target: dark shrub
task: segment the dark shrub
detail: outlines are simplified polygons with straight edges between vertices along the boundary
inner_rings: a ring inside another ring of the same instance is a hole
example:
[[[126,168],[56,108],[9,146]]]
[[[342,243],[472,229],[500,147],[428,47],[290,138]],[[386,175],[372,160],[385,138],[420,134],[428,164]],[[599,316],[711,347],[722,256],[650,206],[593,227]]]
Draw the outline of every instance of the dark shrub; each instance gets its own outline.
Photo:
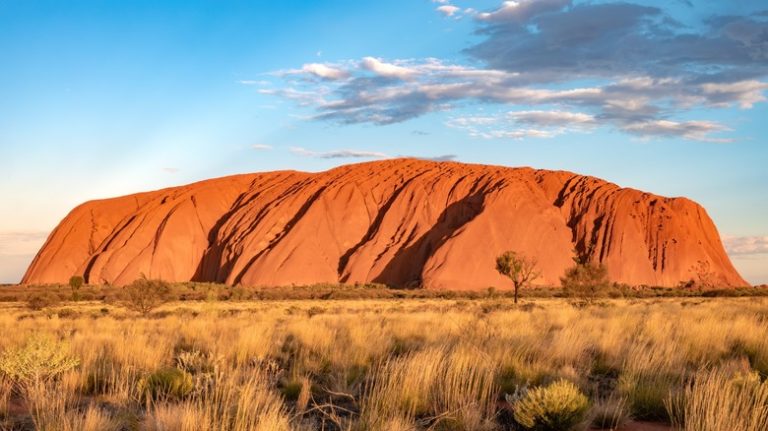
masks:
[[[194,389],[194,380],[190,374],[177,368],[164,368],[158,370],[142,379],[140,383],[140,388],[144,395],[152,399],[166,399],[180,400],[190,395]]]
[[[26,302],[29,309],[34,310],[41,310],[45,308],[53,307],[59,305],[61,301],[58,296],[50,292],[36,292],[28,295]]]
[[[607,269],[603,264],[585,263],[580,263],[568,269],[567,268],[565,275],[561,278],[561,282],[565,296],[578,298],[588,302],[592,302],[597,298],[606,293],[610,284],[607,273]]]

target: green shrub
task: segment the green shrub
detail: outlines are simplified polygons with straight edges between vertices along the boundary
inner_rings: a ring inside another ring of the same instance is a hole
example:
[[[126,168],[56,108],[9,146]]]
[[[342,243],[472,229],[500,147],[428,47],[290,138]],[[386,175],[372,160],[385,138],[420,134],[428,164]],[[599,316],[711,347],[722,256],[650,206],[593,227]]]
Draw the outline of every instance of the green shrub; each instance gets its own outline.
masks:
[[[572,383],[565,380],[559,380],[545,387],[541,387],[530,390],[527,394],[514,405],[514,418],[524,429],[540,431],[565,431],[573,429],[584,421],[589,405],[587,397]]]
[[[68,284],[72,292],[72,300],[77,301],[81,299],[79,291],[82,287],[84,283],[84,277],[77,275],[70,277]]]
[[[289,380],[285,379],[287,380],[282,381],[280,387],[280,391],[285,398],[290,401],[294,401],[298,400],[303,388],[303,382],[297,379],[293,380]]]
[[[148,315],[152,310],[171,300],[171,289],[169,284],[161,280],[150,280],[143,276],[124,288],[124,291],[126,299],[124,303],[125,307],[131,310],[136,311],[144,315]]]
[[[26,341],[23,345],[15,348],[9,348],[0,354],[0,374],[5,376],[19,386],[25,387],[31,384],[38,383],[50,380],[61,374],[74,368],[79,364],[79,360],[69,355],[67,345],[47,337],[33,336]]]
[[[592,302],[597,298],[605,294],[610,285],[607,269],[604,265],[591,263],[577,263],[577,265],[566,270],[565,275],[560,278],[564,295],[568,297],[576,297],[588,302]]]
[[[194,380],[190,374],[177,368],[164,368],[158,370],[141,380],[139,386],[144,395],[152,399],[173,399],[177,400],[182,399],[190,395],[194,389]]]
[[[619,380],[619,390],[626,398],[633,417],[644,420],[665,421],[670,420],[666,404],[667,399],[681,387],[680,377],[663,373],[656,374],[622,375]]]

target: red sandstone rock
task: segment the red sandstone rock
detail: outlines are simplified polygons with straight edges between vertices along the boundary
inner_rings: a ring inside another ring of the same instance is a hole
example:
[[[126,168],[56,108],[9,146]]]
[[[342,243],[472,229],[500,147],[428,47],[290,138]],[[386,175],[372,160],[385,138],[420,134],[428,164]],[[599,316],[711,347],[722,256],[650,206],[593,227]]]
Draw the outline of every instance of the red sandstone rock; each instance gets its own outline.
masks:
[[[697,277],[696,270],[704,261],[720,286],[746,286],[728,259],[714,225],[702,207],[686,198],[667,198],[625,188],[594,178],[565,172],[404,159],[398,159],[344,166],[316,174],[288,171],[231,176],[163,190],[85,203],[74,209],[52,233],[26,273],[22,283],[61,283],[78,273],[90,283],[128,284],[141,275],[173,281],[206,281],[263,286],[320,283],[378,282],[398,286],[422,285],[427,288],[457,290],[508,287],[509,282],[495,271],[495,257],[506,250],[515,250],[537,258],[543,275],[535,284],[557,285],[576,249],[607,265],[612,280],[630,284],[673,286]]]

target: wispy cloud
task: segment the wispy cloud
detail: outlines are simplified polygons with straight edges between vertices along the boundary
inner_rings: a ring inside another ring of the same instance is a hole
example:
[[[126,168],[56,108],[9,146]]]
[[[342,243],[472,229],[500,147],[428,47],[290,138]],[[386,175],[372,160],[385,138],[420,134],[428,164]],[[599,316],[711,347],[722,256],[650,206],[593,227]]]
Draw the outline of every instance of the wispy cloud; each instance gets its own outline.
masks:
[[[492,23],[499,22],[510,22],[523,23],[535,16],[548,12],[559,10],[571,4],[571,0],[522,0],[518,1],[504,1],[499,8],[488,12],[481,13],[476,16],[478,20]]]
[[[516,140],[530,138],[550,138],[568,132],[573,132],[589,130],[596,125],[595,119],[592,115],[576,112],[553,110],[551,111],[513,111],[501,115],[469,116],[452,118],[445,123],[448,127],[465,130],[470,136],[487,139],[511,139]]]
[[[501,70],[483,69],[444,63],[436,58],[422,61],[404,60],[389,62],[368,57],[356,66],[350,66],[348,79],[317,87],[308,80],[289,80],[283,89],[263,89],[263,93],[281,96],[316,110],[313,119],[339,122],[343,124],[370,123],[381,125],[402,122],[431,112],[450,110],[460,103],[469,101],[511,106],[541,106],[542,109],[523,111],[516,120],[521,123],[558,122],[607,125],[631,134],[649,137],[678,137],[695,140],[724,140],[711,134],[728,131],[727,126],[711,122],[685,122],[669,117],[677,112],[685,112],[692,106],[721,107],[735,105],[746,107],[746,102],[758,103],[761,89],[768,85],[757,81],[733,83],[726,87],[712,87],[711,83],[691,84],[674,78],[628,77],[594,86],[559,89],[545,88],[534,85],[530,76]],[[565,118],[568,112],[576,112],[577,117]],[[567,111],[562,108],[575,108],[581,111]]]
[[[731,255],[743,255],[768,254],[768,236],[744,236],[740,237],[732,236],[722,238],[727,252]]]
[[[386,158],[391,157],[384,153],[372,151],[365,151],[346,149],[323,152],[318,152],[299,147],[293,147],[289,150],[296,155],[306,157],[326,159],[349,158]]]
[[[462,10],[458,7],[453,5],[446,5],[448,4],[440,6],[435,9],[442,14],[450,17],[454,16],[459,12]]]
[[[450,161],[454,161],[458,159],[458,156],[454,154],[447,154],[443,155],[428,157],[415,157],[424,160],[434,161],[439,162]]]
[[[551,136],[576,129],[583,131],[600,124],[642,138],[672,137],[701,141],[728,142],[728,125],[690,118],[695,109],[750,108],[766,100],[768,69],[768,16],[757,14],[738,16],[708,16],[696,27],[682,25],[665,9],[629,3],[573,3],[569,0],[522,0],[502,2],[496,9],[474,13],[478,34],[484,39],[464,52],[475,60],[473,66],[450,63],[437,59],[386,59],[373,57],[329,63],[310,63],[283,75],[279,88],[264,88],[260,92],[287,98],[316,111],[310,118],[347,124],[368,123],[383,125],[406,121],[435,111],[447,111],[480,104],[527,110],[506,119],[517,128],[495,130],[496,137]],[[459,13],[461,6],[446,1],[437,3],[440,12],[449,16]],[[564,118],[562,113],[575,113],[581,117]]]
[[[282,76],[299,75],[312,76],[326,80],[340,80],[348,77],[349,73],[341,67],[333,64],[315,63],[304,64],[300,69],[293,69],[274,72],[275,75]]]
[[[410,78],[417,74],[417,70],[403,65],[407,63],[403,61],[390,62],[386,62],[378,58],[370,57],[364,57],[360,63],[360,69],[368,71],[380,77],[387,78],[392,78],[405,80]]]
[[[172,174],[178,173],[180,170],[179,168],[173,167],[163,167],[162,170],[167,173]]]
[[[547,111],[539,110],[537,111],[514,111],[507,114],[508,118],[517,123],[548,127],[560,127],[569,126],[573,127],[580,126],[590,126],[595,124],[595,117],[586,113],[555,110]]]
[[[239,84],[246,85],[270,85],[271,83],[270,81],[266,80],[239,80],[237,81]]]
[[[252,149],[262,151],[272,150],[274,148],[270,145],[264,144],[254,144],[250,146]]]
[[[0,256],[34,255],[38,251],[48,237],[49,232],[45,231],[0,231]]]
[[[660,136],[680,136],[692,140],[727,143],[733,140],[724,138],[714,138],[709,135],[714,132],[730,130],[722,125],[714,122],[706,121],[689,121],[679,122],[667,120],[654,120],[644,122],[630,123],[623,127],[625,131],[645,137]]]

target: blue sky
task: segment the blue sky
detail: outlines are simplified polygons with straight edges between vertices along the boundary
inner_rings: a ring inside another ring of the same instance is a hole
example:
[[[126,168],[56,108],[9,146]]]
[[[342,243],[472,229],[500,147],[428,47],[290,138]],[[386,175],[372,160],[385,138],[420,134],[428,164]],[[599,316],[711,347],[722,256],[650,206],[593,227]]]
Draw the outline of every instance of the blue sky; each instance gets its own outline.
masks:
[[[768,7],[758,2],[637,1],[626,3],[557,0],[483,1],[444,0],[225,2],[0,0],[0,159],[5,170],[0,182],[0,282],[16,282],[50,230],[70,209],[81,202],[236,173],[281,169],[320,170],[346,163],[399,155],[565,170],[597,176],[621,185],[670,196],[687,196],[702,204],[714,219],[737,267],[752,283],[768,283],[768,103]]]

